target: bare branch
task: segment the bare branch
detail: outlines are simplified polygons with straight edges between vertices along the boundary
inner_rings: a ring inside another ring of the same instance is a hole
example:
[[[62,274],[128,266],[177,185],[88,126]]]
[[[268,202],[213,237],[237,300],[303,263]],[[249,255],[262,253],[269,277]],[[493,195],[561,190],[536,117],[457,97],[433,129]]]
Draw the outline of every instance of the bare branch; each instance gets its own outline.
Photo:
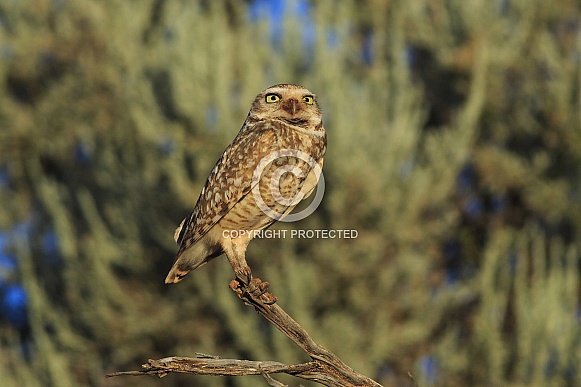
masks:
[[[320,373],[311,379],[328,386],[372,386],[377,387],[381,385],[366,376],[357,373],[340,360],[337,356],[315,342],[305,330],[280,307],[272,302],[277,298],[263,290],[269,286],[257,278],[252,278],[248,281],[234,280],[229,285],[245,303],[255,307],[256,311],[264,317],[308,354],[322,369]]]
[[[317,371],[318,366],[313,362],[295,365],[287,365],[282,363],[270,361],[255,361],[231,359],[222,359],[218,357],[208,357],[208,355],[203,355],[195,358],[187,357],[169,357],[157,360],[149,359],[147,364],[142,365],[142,370],[136,371],[125,371],[112,373],[105,375],[108,377],[127,375],[137,376],[144,375],[155,375],[162,377],[172,372],[202,375],[231,376],[260,375],[275,373],[285,373],[298,376],[302,374],[306,374]]]
[[[369,378],[354,371],[344,363],[334,354],[315,342],[305,330],[280,307],[276,303],[276,297],[266,292],[269,284],[257,278],[252,278],[248,271],[248,277],[235,279],[230,283],[230,287],[246,304],[254,307],[256,311],[276,327],[311,357],[312,361],[300,364],[292,365],[271,361],[259,361],[224,359],[212,355],[198,354],[196,358],[182,357],[170,357],[157,360],[149,360],[140,371],[127,371],[111,373],[108,377],[127,375],[155,375],[162,377],[172,372],[202,375],[238,376],[251,375],[262,375],[270,386],[280,387],[285,385],[271,378],[270,374],[283,373],[310,380],[328,386],[356,386],[381,387],[381,385]]]
[[[268,373],[264,372],[262,372],[262,375],[269,385],[273,387],[288,387],[288,385],[286,385],[272,378]]]

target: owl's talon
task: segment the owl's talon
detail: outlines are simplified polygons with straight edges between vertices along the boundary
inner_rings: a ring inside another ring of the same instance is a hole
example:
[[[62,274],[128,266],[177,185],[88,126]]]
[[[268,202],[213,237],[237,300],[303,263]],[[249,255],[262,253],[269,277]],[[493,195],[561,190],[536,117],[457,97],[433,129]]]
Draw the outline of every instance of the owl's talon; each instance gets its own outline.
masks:
[[[277,297],[272,294],[268,292],[270,286],[269,282],[263,281],[258,278],[253,278],[249,291],[254,297],[260,298],[263,303],[267,305],[272,305],[277,302]]]
[[[247,286],[252,282],[252,274],[250,274],[250,270],[238,270],[233,273],[236,277],[235,281],[239,281],[238,282]]]
[[[276,303],[278,299],[277,298],[276,296],[270,293],[264,293],[264,297],[268,299],[264,301],[264,304],[268,305],[272,305]]]
[[[252,277],[248,284],[245,283],[239,278],[230,281],[229,286],[238,296],[240,298],[250,305],[252,304],[249,299],[256,300],[253,302],[260,302],[266,305],[272,305],[278,301],[277,297],[268,292],[270,285],[268,282],[260,280],[260,278]]]
[[[245,285],[250,285],[252,282],[252,277],[251,270],[249,266],[246,266],[240,270],[235,271],[236,280],[238,280],[244,284]]]
[[[242,291],[240,282],[235,279],[231,281],[230,280],[229,286],[231,290],[232,290],[241,298],[243,294],[243,289]]]
[[[260,295],[262,295],[266,294],[270,286],[269,282],[263,282],[258,286],[259,292],[260,290]]]
[[[270,286],[269,282],[264,281],[264,282],[258,278],[252,278],[252,281],[250,291],[254,295],[258,297],[262,296],[266,293]]]

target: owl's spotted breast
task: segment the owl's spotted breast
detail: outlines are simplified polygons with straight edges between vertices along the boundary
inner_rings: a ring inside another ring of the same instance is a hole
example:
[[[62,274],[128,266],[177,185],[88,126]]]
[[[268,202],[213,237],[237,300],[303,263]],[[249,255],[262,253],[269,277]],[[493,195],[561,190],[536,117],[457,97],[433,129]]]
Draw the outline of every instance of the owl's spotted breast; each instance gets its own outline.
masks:
[[[326,136],[310,138],[289,128],[282,123],[277,121],[258,122],[250,134],[236,137],[232,144],[227,148],[210,174],[203,188],[195,208],[182,227],[186,226],[185,230],[181,231],[180,250],[186,249],[206,234],[212,226],[223,217],[252,190],[252,172],[260,160],[277,151],[288,149],[294,149],[303,151],[316,160],[322,159],[326,146]],[[279,209],[272,197],[270,190],[270,179],[275,168],[275,164],[263,172],[261,191],[266,198],[266,204]],[[292,180],[295,184],[281,188],[281,194],[286,197],[294,195],[300,188],[304,179],[300,179],[289,176],[287,180]],[[298,160],[301,169],[306,177],[310,169],[309,165],[302,160]],[[278,159],[279,165],[283,163],[288,164],[290,157]],[[252,215],[260,216],[261,210],[254,207],[259,210],[245,216],[249,219]],[[248,204],[239,207],[242,211]],[[266,220],[266,224],[273,223]],[[230,228],[234,224],[229,223]],[[248,201],[253,202],[250,197]]]

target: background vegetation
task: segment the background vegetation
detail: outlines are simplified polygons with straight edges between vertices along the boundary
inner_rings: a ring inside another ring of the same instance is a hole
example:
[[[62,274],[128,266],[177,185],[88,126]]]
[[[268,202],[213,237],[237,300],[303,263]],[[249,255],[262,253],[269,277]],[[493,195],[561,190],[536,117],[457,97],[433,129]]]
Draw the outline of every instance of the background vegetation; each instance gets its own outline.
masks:
[[[251,386],[265,383],[259,377],[221,378],[170,375],[166,378],[104,378],[104,373],[136,368],[147,359],[201,352],[229,357],[296,362],[307,360],[299,350],[236,299],[227,286],[233,273],[222,257],[170,287],[162,282],[174,259],[173,230],[192,208],[209,170],[239,129],[255,94],[274,83],[301,83],[319,95],[330,142],[324,169],[327,187],[321,208],[302,222],[273,226],[279,229],[356,229],[358,239],[261,239],[251,243],[248,256],[255,274],[270,282],[280,304],[320,342],[357,370],[388,386],[409,385],[408,370],[422,386],[572,386],[581,385],[580,270],[581,212],[581,22],[578,2],[529,0],[305,1],[23,0],[0,2],[0,379],[2,386]]]

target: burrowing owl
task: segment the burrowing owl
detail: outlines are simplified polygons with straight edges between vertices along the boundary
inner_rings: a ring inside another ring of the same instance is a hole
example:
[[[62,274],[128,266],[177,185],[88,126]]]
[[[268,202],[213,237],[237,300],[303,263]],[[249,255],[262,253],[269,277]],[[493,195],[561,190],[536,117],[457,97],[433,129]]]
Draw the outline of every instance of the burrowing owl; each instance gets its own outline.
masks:
[[[326,144],[326,134],[322,123],[321,114],[315,95],[305,88],[297,85],[279,84],[266,89],[257,96],[241,129],[233,141],[226,149],[214,167],[206,181],[193,211],[176,230],[174,237],[179,247],[177,258],[166,279],[165,283],[177,283],[188,273],[220,255],[225,253],[237,276],[248,269],[245,258],[246,247],[254,236],[254,232],[269,226],[279,218],[264,211],[264,204],[276,214],[287,214],[297,205],[295,198],[305,198],[315,189],[319,175],[314,172],[322,167]],[[258,177],[254,172],[264,166],[264,160],[272,161]],[[306,160],[290,150],[308,156]],[[257,203],[255,192],[259,193],[261,203]],[[315,162],[319,167],[313,169]]]

